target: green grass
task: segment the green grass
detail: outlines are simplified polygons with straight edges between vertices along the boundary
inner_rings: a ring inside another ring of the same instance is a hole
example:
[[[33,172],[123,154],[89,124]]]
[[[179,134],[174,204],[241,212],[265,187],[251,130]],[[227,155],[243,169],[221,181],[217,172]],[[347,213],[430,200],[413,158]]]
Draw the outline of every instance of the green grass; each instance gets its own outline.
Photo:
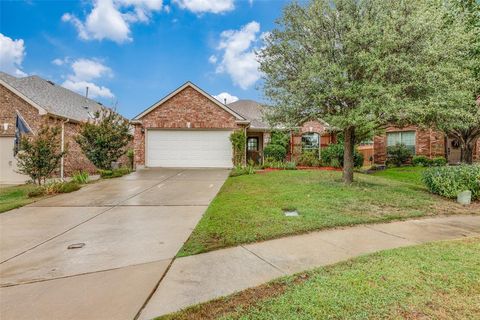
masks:
[[[378,171],[374,173],[375,176],[382,177],[397,181],[409,183],[414,184],[420,187],[423,187],[422,176],[423,171],[427,168],[423,167],[417,167],[407,166],[405,167],[391,168],[384,170]]]
[[[390,250],[358,258],[328,267],[321,268],[299,275],[287,277],[251,290],[247,299],[240,293],[209,303],[193,307],[179,313],[165,316],[159,319],[193,319],[200,314],[207,315],[206,319],[306,319],[475,319],[480,319],[480,238],[466,239],[440,242],[405,248]],[[280,293],[264,295],[270,285],[282,289]]]
[[[248,175],[228,178],[218,195],[213,201],[178,255],[183,256],[195,254],[220,248],[296,234],[327,228],[365,223],[372,223],[444,213],[475,212],[479,207],[464,208],[452,202],[430,194],[424,187],[415,182],[419,173],[418,169],[409,170],[402,168],[382,171],[375,175],[356,174],[354,183],[350,186],[344,185],[341,180],[341,172],[319,171],[277,171],[264,174]],[[300,217],[285,217],[281,209],[296,209],[300,212]]]
[[[14,186],[8,187],[4,187],[0,188],[0,213],[17,208],[21,207],[28,204],[37,201],[42,197],[34,198],[29,198],[28,193],[37,187],[34,185],[27,184],[25,185]]]

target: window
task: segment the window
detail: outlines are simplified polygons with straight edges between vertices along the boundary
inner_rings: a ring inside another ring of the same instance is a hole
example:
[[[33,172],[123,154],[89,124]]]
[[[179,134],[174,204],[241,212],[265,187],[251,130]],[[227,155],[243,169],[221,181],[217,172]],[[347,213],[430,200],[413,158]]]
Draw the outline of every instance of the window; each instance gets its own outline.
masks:
[[[302,135],[302,150],[305,151],[315,151],[319,149],[319,134],[315,133],[306,133]]]
[[[247,151],[258,151],[259,140],[258,137],[251,137],[247,138]]]
[[[414,153],[415,155],[415,147],[416,143],[415,142],[416,140],[415,131],[406,131],[404,132],[388,132],[387,135],[387,147],[395,146],[397,144],[403,144],[408,148],[409,148],[413,155]]]

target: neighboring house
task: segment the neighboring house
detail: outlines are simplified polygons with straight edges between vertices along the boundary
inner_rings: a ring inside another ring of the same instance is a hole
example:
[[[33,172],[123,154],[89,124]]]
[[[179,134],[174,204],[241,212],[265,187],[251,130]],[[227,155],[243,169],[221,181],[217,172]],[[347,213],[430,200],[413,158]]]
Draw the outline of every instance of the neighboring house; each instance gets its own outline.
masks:
[[[402,128],[392,126],[387,128],[385,134],[374,138],[373,149],[373,162],[376,164],[384,164],[387,158],[387,151],[388,147],[393,146],[398,143],[405,144],[411,151],[413,155],[422,155],[430,158],[439,157],[445,157],[450,164],[456,164],[460,162],[461,152],[459,145],[455,140],[440,132],[429,129],[421,129],[415,126],[410,126]],[[480,161],[480,140],[478,138],[474,152],[474,161]]]
[[[57,125],[64,128],[65,146],[68,146],[68,153],[64,160],[65,175],[69,175],[74,171],[82,169],[93,173],[96,169],[92,163],[87,159],[74,139],[80,128],[80,124],[93,118],[95,113],[103,108],[101,104],[37,76],[31,76],[19,78],[0,72],[0,180],[0,184],[11,184],[24,182],[30,178],[16,173],[16,159],[14,155],[14,142],[16,118],[20,116],[34,135],[42,125]]]
[[[245,130],[247,137],[245,160],[251,159],[259,163],[263,160],[263,150],[270,140],[270,127],[263,119],[264,107],[255,101],[247,100],[242,100],[226,105],[220,102],[191,82],[187,82],[135,117],[132,122],[135,126],[135,166],[140,167],[232,167],[233,150],[229,138],[231,133],[236,130]],[[311,149],[325,146],[334,141],[334,137],[327,132],[328,125],[320,121],[307,121],[291,132],[292,136],[289,157],[296,159],[301,153],[303,148]]]

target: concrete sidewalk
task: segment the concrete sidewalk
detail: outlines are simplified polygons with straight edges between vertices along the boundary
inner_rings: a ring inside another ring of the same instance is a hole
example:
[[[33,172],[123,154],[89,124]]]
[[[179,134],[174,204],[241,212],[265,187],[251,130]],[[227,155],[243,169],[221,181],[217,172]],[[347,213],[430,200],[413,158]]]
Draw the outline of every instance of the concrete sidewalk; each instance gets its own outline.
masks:
[[[439,217],[380,224],[367,225],[316,232],[215,251],[203,254],[176,259],[141,314],[139,319],[149,319],[179,310],[194,304],[200,303],[267,282],[278,277],[295,273],[317,267],[331,264],[357,256],[386,249],[415,245],[431,241],[452,239],[480,235],[480,215],[470,215],[468,216],[455,216]]]

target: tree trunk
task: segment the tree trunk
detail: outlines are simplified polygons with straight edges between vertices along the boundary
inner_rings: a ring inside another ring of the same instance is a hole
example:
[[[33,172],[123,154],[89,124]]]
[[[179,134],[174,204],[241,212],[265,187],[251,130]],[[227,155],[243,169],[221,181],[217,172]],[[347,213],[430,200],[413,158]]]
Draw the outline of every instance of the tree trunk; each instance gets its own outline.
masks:
[[[465,146],[465,148],[462,148],[462,154],[461,159],[462,157],[462,162],[469,164],[472,164],[473,162],[473,148],[474,148],[473,144],[469,143],[468,142]]]
[[[355,128],[352,126],[344,129],[344,155],[343,176],[343,180],[345,184],[351,184],[353,181],[354,157],[355,132]]]

